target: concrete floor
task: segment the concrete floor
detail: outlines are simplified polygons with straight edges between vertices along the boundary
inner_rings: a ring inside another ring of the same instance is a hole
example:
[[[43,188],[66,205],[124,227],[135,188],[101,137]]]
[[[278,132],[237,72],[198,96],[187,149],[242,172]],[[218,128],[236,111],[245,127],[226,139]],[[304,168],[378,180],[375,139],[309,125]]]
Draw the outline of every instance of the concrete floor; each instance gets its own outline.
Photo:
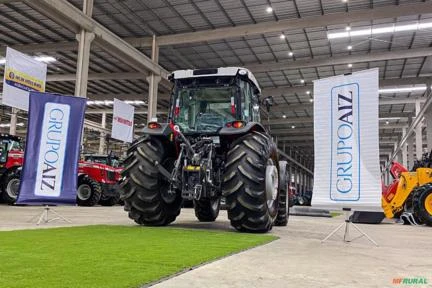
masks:
[[[280,237],[277,241],[214,262],[156,284],[154,287],[201,287],[345,287],[432,287],[432,251],[431,247],[432,231],[430,227],[414,227],[388,223],[377,225],[358,225],[381,245],[377,248],[363,238],[351,243],[344,243],[336,236],[323,244],[319,241],[343,221],[343,217],[329,218],[291,217],[288,227],[276,227],[270,232]],[[55,210],[72,220],[73,224],[57,222],[41,225],[41,228],[76,225],[103,224],[134,225],[127,217],[122,207],[60,207]],[[28,229],[39,228],[33,223],[28,221],[42,211],[40,207],[22,207],[0,206],[0,230]],[[172,226],[184,228],[232,231],[224,210],[215,223],[207,224],[196,222],[192,209],[184,209],[180,217]],[[392,283],[393,278],[418,277],[426,278],[428,285],[396,285]],[[353,230],[352,235],[359,235]]]

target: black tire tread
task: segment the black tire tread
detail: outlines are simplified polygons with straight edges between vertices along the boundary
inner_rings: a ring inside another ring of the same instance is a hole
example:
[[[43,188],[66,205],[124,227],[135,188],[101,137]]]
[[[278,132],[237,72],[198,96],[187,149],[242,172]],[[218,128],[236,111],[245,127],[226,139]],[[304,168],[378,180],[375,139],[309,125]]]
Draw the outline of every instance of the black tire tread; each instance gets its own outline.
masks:
[[[428,183],[417,188],[411,193],[413,193],[412,198],[412,202],[413,212],[415,219],[418,219],[423,223],[429,226],[432,226],[432,215],[428,213],[424,206],[424,202],[426,197],[431,193],[432,193],[432,184]]]
[[[200,222],[214,222],[218,216],[219,215],[220,203],[220,199],[218,199],[219,203],[218,208],[214,211],[211,204],[211,200],[209,199],[202,199],[198,200],[193,200],[195,214],[197,218]]]
[[[271,214],[267,206],[265,191],[265,173],[267,162],[270,157],[271,140],[264,134],[256,132],[252,132],[235,141],[227,154],[227,158],[225,168],[222,193],[226,200],[226,204],[228,212],[228,217],[233,227],[240,231],[251,232],[268,232],[272,227],[277,213]]]
[[[90,198],[86,200],[80,200],[77,195],[76,201],[78,205],[79,206],[84,206],[88,207],[95,206],[100,201],[102,193],[102,189],[99,183],[87,176],[83,176],[79,178],[78,183],[78,187],[83,184],[86,184],[90,186],[91,190],[91,196]]]
[[[1,180],[1,201],[5,203],[10,205],[14,204],[17,200],[17,198],[13,198],[8,195],[6,190],[7,188],[8,183],[12,180],[17,178],[20,179],[20,172],[16,170],[9,170],[3,176]]]
[[[117,195],[108,197],[107,198],[101,197],[99,204],[102,206],[113,206],[119,203],[120,197],[120,196],[118,193]]]
[[[120,184],[120,199],[125,202],[124,210],[128,212],[129,217],[138,224],[150,226],[164,226],[174,221],[180,212],[182,201],[181,195],[177,195],[173,203],[166,203],[163,199],[160,192],[161,186],[159,172],[155,166],[155,162],[162,163],[166,156],[165,150],[161,142],[156,138],[146,135],[133,143],[128,150],[128,155],[124,163],[125,165],[121,175],[126,179]]]

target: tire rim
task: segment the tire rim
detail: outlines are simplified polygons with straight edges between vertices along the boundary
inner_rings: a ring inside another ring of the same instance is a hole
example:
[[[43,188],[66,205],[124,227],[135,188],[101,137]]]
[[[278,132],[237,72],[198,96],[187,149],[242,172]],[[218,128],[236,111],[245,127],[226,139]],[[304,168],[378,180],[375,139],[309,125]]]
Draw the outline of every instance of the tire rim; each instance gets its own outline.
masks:
[[[426,198],[424,202],[425,208],[429,215],[432,215],[432,193],[430,193]]]
[[[79,199],[84,201],[89,199],[91,196],[91,187],[87,184],[83,184],[78,187],[77,195]]]
[[[277,198],[279,185],[278,172],[277,168],[273,165],[273,161],[269,159],[269,162],[266,168],[265,189],[267,201],[267,205],[268,207],[272,207],[274,202]]]
[[[19,179],[13,179],[9,181],[6,188],[6,192],[9,197],[13,199],[16,199],[18,195],[19,191],[19,187],[20,181]]]

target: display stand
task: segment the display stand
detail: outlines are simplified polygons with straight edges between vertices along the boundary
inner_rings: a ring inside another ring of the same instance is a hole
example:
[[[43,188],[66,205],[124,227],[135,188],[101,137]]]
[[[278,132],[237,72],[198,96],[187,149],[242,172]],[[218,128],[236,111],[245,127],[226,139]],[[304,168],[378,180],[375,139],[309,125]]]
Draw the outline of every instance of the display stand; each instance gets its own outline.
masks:
[[[346,242],[352,242],[364,236],[372,243],[376,246],[378,246],[378,245],[369,235],[364,232],[355,224],[351,222],[350,218],[351,212],[351,208],[342,208],[345,213],[345,219],[343,223],[342,223],[321,241],[321,243],[323,243],[338,232],[338,231],[344,227],[344,232],[343,241]],[[351,224],[360,234],[360,235],[351,239],[349,239],[349,234]]]
[[[73,222],[61,215],[48,205],[44,205],[44,207],[42,213],[35,216],[29,221],[31,222],[37,218],[38,220],[36,223],[36,225],[44,224],[56,221],[63,221],[68,223],[72,223]],[[50,211],[52,215],[55,217],[50,219]]]

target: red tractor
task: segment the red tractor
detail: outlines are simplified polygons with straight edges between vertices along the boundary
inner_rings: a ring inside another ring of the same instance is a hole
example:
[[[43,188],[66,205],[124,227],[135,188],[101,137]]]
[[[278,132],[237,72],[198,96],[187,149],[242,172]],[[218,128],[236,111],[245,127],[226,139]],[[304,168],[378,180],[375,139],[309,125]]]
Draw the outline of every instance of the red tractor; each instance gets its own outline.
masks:
[[[10,204],[14,204],[18,196],[20,180],[21,168],[23,164],[24,155],[24,151],[22,145],[22,139],[19,137],[7,134],[0,134],[0,147],[1,151],[0,170],[0,199],[4,202]]]
[[[119,163],[118,158],[109,155],[84,155],[84,160],[79,162],[77,197],[77,204],[81,206],[93,206],[99,203],[100,205],[107,206],[113,206],[119,202],[118,182],[120,181],[122,168],[119,168]]]

